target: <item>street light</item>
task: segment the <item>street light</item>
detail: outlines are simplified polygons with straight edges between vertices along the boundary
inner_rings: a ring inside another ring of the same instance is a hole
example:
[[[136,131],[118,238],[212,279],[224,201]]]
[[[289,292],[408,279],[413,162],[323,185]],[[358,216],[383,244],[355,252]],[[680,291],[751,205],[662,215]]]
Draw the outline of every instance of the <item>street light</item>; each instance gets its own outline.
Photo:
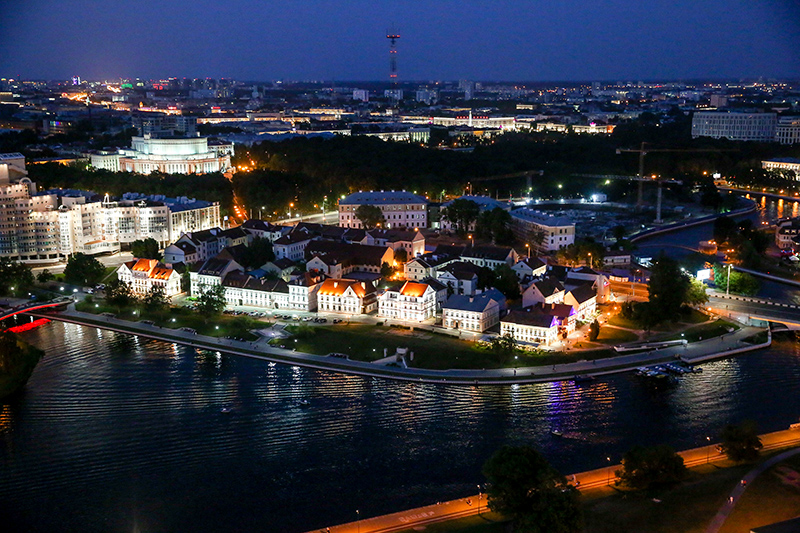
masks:
[[[727,265],[728,269],[727,281],[726,292],[726,296],[729,295],[730,279],[730,275],[732,264],[733,263],[730,263]]]
[[[358,533],[360,533],[360,513],[358,509],[356,510],[357,518],[357,529]]]
[[[474,247],[474,242],[473,235],[469,234],[471,235],[468,235],[469,240],[470,239],[472,247]]]
[[[706,436],[707,442],[708,442],[707,449],[707,464],[711,463],[710,462],[710,440],[711,440],[709,436]]]
[[[482,493],[480,484],[478,484],[477,487],[479,491],[478,508],[478,514],[480,517],[481,509],[481,499]]]
[[[525,245],[525,246],[527,250],[527,257],[530,258],[530,246],[527,242]]]
[[[607,471],[607,485],[610,486],[611,468],[611,461],[610,457],[607,457],[608,464]]]

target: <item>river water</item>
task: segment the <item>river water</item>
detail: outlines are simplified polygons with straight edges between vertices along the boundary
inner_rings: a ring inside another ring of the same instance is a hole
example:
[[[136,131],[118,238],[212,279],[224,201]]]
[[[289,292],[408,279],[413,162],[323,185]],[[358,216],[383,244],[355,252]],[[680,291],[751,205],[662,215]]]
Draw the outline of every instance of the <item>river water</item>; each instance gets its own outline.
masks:
[[[752,417],[764,432],[785,428],[800,416],[800,351],[794,339],[779,340],[770,349],[704,365],[704,373],[679,378],[675,383],[657,386],[631,374],[613,376],[582,386],[564,383],[478,388],[404,383],[335,374],[210,353],[55,321],[24,334],[25,339],[47,351],[22,395],[0,405],[0,512],[7,531],[193,531],[250,530],[298,532],[355,519],[357,510],[365,517],[476,493],[482,463],[503,443],[531,443],[564,473],[605,466],[607,456],[615,461],[634,444],[668,443],[679,449],[705,444],[705,436],[715,436],[724,424]],[[552,428],[565,433],[561,439],[550,434]]]

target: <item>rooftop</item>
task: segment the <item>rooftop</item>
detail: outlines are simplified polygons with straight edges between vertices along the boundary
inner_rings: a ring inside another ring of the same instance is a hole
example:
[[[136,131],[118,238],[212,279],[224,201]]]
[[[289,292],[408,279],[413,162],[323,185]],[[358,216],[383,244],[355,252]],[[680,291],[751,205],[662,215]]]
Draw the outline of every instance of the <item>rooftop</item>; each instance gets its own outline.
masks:
[[[375,205],[398,204],[427,204],[428,200],[421,196],[405,191],[366,191],[349,194],[346,198],[339,200],[339,205],[359,205],[366,204]]]

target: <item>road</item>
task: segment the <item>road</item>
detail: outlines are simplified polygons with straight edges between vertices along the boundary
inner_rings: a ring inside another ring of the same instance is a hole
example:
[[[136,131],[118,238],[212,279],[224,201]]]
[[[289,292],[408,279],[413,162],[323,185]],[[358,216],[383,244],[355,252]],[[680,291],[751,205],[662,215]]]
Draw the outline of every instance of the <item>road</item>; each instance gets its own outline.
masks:
[[[473,515],[486,511],[486,499],[484,494],[480,493],[472,496],[422,507],[330,527],[330,533],[387,533],[412,529],[423,529],[428,525]],[[582,491],[602,488],[614,483],[616,477],[614,471],[620,468],[619,458],[608,458],[608,466],[600,469],[568,475],[568,481]],[[717,443],[712,443],[706,446],[679,452],[684,459],[684,463],[689,467],[726,461],[726,457],[716,450]],[[800,445],[800,429],[790,429],[767,434],[761,436],[764,451]],[[316,533],[328,531],[324,528],[307,533]]]
[[[96,256],[96,259],[102,263],[105,267],[119,266],[125,262],[132,260],[134,256],[129,252],[121,252],[111,255],[106,255]],[[31,269],[35,275],[44,270],[48,270],[51,274],[58,274],[63,273],[66,263],[56,263],[58,264],[34,266]]]

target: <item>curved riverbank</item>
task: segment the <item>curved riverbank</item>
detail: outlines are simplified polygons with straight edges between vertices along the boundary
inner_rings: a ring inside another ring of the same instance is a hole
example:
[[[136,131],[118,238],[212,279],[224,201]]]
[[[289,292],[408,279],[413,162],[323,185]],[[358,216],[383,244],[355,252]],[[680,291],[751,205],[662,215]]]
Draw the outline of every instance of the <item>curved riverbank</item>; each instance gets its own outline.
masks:
[[[767,347],[772,343],[768,333],[767,341],[759,344],[748,344],[742,340],[764,330],[759,328],[745,327],[728,335],[685,345],[591,361],[581,361],[547,367],[530,367],[487,370],[438,370],[377,366],[372,363],[309,354],[268,346],[266,337],[254,342],[234,341],[152,326],[70,310],[59,314],[41,315],[56,320],[169,342],[176,343],[203,350],[218,351],[271,362],[355,375],[421,383],[467,385],[505,385],[538,383],[569,380],[579,376],[600,376],[630,371],[639,367],[665,363],[679,359],[691,363],[700,362],[729,357]]]
[[[642,239],[654,236],[705,224],[723,216],[729,217],[746,215],[757,211],[757,205],[754,201],[743,199],[750,205],[725,213],[719,213],[685,221],[679,222],[656,228],[652,228],[638,233],[630,237],[630,242],[633,243]]]

